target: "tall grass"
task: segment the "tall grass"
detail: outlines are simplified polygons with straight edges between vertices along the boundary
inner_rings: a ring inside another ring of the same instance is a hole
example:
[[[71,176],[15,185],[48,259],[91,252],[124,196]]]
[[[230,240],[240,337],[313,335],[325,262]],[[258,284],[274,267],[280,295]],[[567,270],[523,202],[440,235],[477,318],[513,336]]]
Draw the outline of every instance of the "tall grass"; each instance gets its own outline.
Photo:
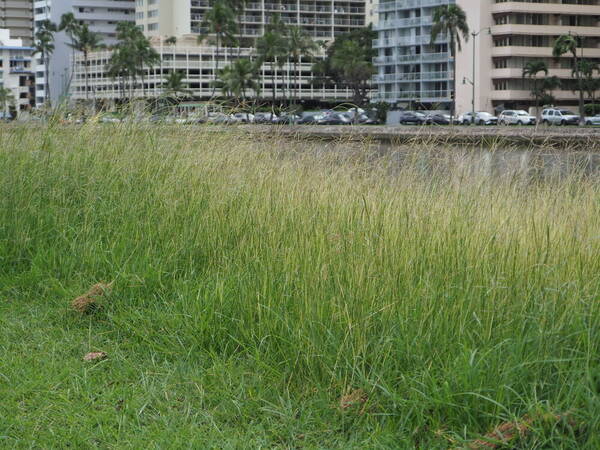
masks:
[[[473,176],[425,168],[418,152],[406,159],[403,169],[394,168],[395,159],[378,156],[368,143],[347,152],[325,151],[319,142],[300,143],[236,133],[219,133],[184,127],[105,126],[6,128],[0,132],[0,441],[10,447],[63,446],[117,448],[249,448],[443,448],[464,446],[501,423],[528,416],[536,420],[517,448],[598,448],[600,444],[600,190],[597,180],[574,176],[551,182]],[[68,302],[99,280],[114,281],[114,291],[97,314],[83,318],[68,310]],[[342,410],[339,397],[358,389],[365,391],[366,403]],[[110,358],[94,366],[81,362],[82,354],[94,350],[106,351]],[[543,420],[555,414],[565,420]]]

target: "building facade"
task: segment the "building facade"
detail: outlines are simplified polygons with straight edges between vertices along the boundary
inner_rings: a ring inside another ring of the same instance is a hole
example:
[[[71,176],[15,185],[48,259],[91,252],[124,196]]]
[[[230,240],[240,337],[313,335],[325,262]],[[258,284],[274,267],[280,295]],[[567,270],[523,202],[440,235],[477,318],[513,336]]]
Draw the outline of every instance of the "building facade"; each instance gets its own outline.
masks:
[[[377,8],[378,22],[375,28],[379,34],[373,45],[379,53],[374,62],[377,72],[374,79],[378,91],[376,100],[383,101],[405,107],[446,108],[451,101],[453,60],[450,54],[448,36],[440,36],[432,45],[431,40],[432,15],[435,8],[444,5],[453,4],[456,0],[381,0]]]
[[[21,39],[24,46],[31,46],[33,42],[33,0],[0,0],[0,28],[9,30],[12,38]]]
[[[240,47],[215,49],[213,36],[208,36],[201,44],[197,44],[197,37],[206,31],[202,29],[204,17],[211,7],[207,0],[136,0],[136,23],[143,31],[161,57],[161,64],[145,70],[143,86],[141,80],[127,91],[135,96],[156,97],[164,94],[163,86],[166,78],[172,71],[182,72],[185,76],[183,81],[194,98],[209,99],[218,93],[213,86],[217,73],[217,67],[221,69],[239,58],[256,58],[255,41],[262,35],[274,16],[278,15],[286,24],[300,27],[317,41],[331,42],[337,35],[364,27],[368,23],[366,0],[329,0],[325,1],[287,0],[270,3],[266,1],[246,3],[244,11],[238,18]],[[295,97],[301,100],[346,101],[352,98],[352,93],[349,89],[339,88],[329,83],[315,84],[312,70],[313,58],[302,57],[296,64],[289,58],[273,66],[269,63],[263,64],[260,70],[260,91],[250,93],[252,97],[271,98],[274,81],[276,99]],[[88,74],[88,87],[93,91],[86,94],[98,100],[118,99],[123,93],[122,83],[109,77],[105,69],[111,54],[109,50],[92,54]],[[74,99],[86,99],[85,76],[82,58],[77,56],[77,72],[71,91]],[[321,47],[314,57],[324,57],[324,51]],[[166,40],[171,37],[176,37],[176,43],[169,45]]]
[[[239,58],[256,59],[256,52],[254,48],[238,48],[222,49],[218,53],[215,46],[197,44],[196,37],[192,35],[178,37],[176,44],[169,46],[161,36],[150,39],[153,47],[159,54],[161,62],[154,67],[145,69],[143,79],[139,77],[133,86],[126,80],[124,86],[122,81],[109,76],[107,68],[112,52],[108,50],[90,53],[87,74],[84,68],[83,55],[75,55],[75,75],[71,87],[71,97],[75,100],[92,99],[96,101],[112,102],[123,97],[156,98],[165,94],[164,86],[167,77],[171,72],[176,71],[184,74],[183,83],[190,98],[209,99],[222,93],[213,87],[217,66],[222,69]],[[272,67],[270,63],[265,63],[261,66],[258,79],[260,88],[257,92],[247,91],[248,97],[272,99],[272,84],[274,79],[276,99],[281,100],[293,97],[301,101],[315,100],[334,102],[345,102],[352,98],[352,90],[325,83],[315,84],[312,71],[313,59],[306,58],[295,64],[289,59]],[[87,86],[89,90],[86,97],[86,76],[89,77]]]
[[[105,45],[112,45],[116,43],[116,26],[118,22],[126,21],[135,22],[135,0],[35,0],[34,5],[34,20],[36,29],[40,22],[47,19],[59,25],[62,14],[73,13],[77,20],[88,25],[90,30],[100,34]],[[55,49],[52,55],[49,69],[50,87],[50,98],[54,104],[68,94],[72,78],[72,66],[73,50],[69,47],[70,39],[64,32],[57,32],[55,36]],[[45,97],[45,79],[44,62],[38,57],[36,63],[36,100],[38,105],[43,104]]]
[[[316,39],[331,40],[337,35],[358,28],[363,27],[367,24],[366,5],[368,0],[263,0],[246,2],[243,14],[238,17],[241,38],[246,38],[247,43],[262,35],[272,16],[278,14],[284,23],[299,26]],[[203,33],[202,24],[205,15],[213,4],[208,0],[136,0],[136,22],[148,36],[178,36]]]
[[[475,33],[482,31],[475,39],[475,56],[473,60],[473,42],[469,42],[457,56],[457,108],[459,112],[471,111],[474,97],[474,110],[498,112],[504,109],[531,109],[534,105],[532,93],[533,81],[523,77],[523,68],[528,61],[545,61],[549,68],[548,76],[557,76],[561,81],[561,87],[549,92],[555,99],[555,106],[576,107],[579,93],[574,91],[575,84],[571,54],[556,59],[551,56],[554,43],[560,35],[571,34],[580,37],[583,45],[579,52],[585,58],[600,65],[600,0],[571,0],[517,1],[483,0],[457,0],[467,13],[470,29]],[[475,94],[473,98],[473,87],[469,82],[473,77],[473,66],[475,70]],[[545,74],[540,73],[538,77],[543,78]]]
[[[14,39],[10,37],[10,30],[6,29],[0,29],[0,87],[7,88],[11,91],[14,101],[14,105],[0,105],[0,112],[4,118],[7,112],[12,116],[19,115],[21,112],[30,110],[35,104],[35,92],[34,75],[32,65],[32,54],[33,48],[24,45],[22,39]]]

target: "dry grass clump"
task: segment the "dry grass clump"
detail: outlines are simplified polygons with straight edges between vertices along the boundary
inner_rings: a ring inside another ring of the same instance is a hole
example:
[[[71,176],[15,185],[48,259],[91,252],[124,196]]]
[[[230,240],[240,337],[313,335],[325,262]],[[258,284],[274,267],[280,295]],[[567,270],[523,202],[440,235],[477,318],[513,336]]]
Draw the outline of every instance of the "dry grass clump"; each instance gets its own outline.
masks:
[[[491,432],[487,434],[481,439],[476,440],[469,445],[469,448],[473,449],[496,448],[500,445],[506,445],[518,437],[524,437],[529,431],[533,421],[530,417],[526,416],[520,421],[502,423]]]
[[[100,361],[107,358],[107,356],[108,356],[106,352],[101,351],[99,352],[91,352],[86,354],[83,358],[83,360],[87,362]]]
[[[107,283],[101,282],[94,285],[84,294],[76,298],[72,301],[71,306],[74,310],[82,314],[90,313],[98,309],[100,305],[99,300],[110,293],[113,283],[114,282]]]
[[[488,433],[483,437],[472,442],[468,447],[471,449],[485,449],[489,448],[494,449],[503,447],[513,444],[518,440],[526,438],[532,431],[536,422],[542,421],[548,423],[556,423],[566,418],[569,425],[573,428],[577,428],[577,423],[573,420],[569,418],[569,414],[557,414],[549,413],[540,416],[536,415],[532,416],[526,415],[517,421],[505,422],[496,427],[493,431]]]
[[[361,406],[365,404],[368,400],[368,396],[366,392],[362,389],[356,389],[341,397],[339,406],[341,410],[346,410],[356,406]],[[361,408],[361,413],[363,412]]]

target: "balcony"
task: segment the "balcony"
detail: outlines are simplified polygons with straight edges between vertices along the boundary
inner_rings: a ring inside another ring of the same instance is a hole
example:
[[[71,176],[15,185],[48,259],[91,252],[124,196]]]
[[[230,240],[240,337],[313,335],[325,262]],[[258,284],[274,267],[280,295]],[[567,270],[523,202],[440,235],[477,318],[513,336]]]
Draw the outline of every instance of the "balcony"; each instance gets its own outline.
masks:
[[[490,76],[494,79],[522,79],[522,68],[504,68],[502,69],[493,69]],[[568,68],[550,68],[549,71],[549,76],[556,76],[560,78],[572,78],[572,69]],[[545,77],[541,73],[538,79]]]
[[[380,92],[376,95],[379,99],[390,100],[417,100],[429,102],[442,101],[448,101],[450,98],[450,92],[445,90],[428,90],[424,91],[404,91],[384,92]]]
[[[512,56],[529,57],[543,57],[552,58],[552,47],[539,47],[517,46],[503,46],[501,47],[492,47],[492,57],[508,57]],[[600,48],[584,48],[583,52],[585,57],[600,58]],[[564,57],[571,57],[567,53]]]
[[[531,100],[532,96],[531,92],[528,90],[493,90],[490,95],[491,100],[504,101],[527,100]],[[556,100],[574,100],[578,99],[579,94],[571,91],[554,90],[552,94]]]
[[[448,4],[448,0],[410,0],[406,1],[390,2],[380,3],[377,8],[377,11],[386,11],[401,10],[417,8],[422,7],[431,7]]]
[[[507,24],[505,25],[496,25],[491,27],[492,35],[496,36],[507,35],[523,35],[546,36],[556,36],[573,32],[583,36],[594,37],[600,37],[600,27],[576,26],[552,25],[508,24]]]
[[[378,75],[374,77],[374,81],[379,82],[395,82],[426,81],[431,81],[448,80],[452,78],[451,72],[445,71],[441,71],[439,72],[429,72],[407,73],[398,73]]]
[[[373,62],[377,65],[381,65],[399,63],[417,63],[422,62],[426,63],[433,62],[443,62],[452,61],[451,55],[447,52],[443,52],[439,53],[426,53],[419,55],[407,55],[385,56],[376,57]]]
[[[509,2],[499,3],[494,3],[491,10],[493,14],[504,13],[519,13],[554,14],[558,15],[562,14],[569,15],[590,15],[594,16],[598,15],[598,5],[580,5],[570,4],[548,3],[530,3],[510,1]]]

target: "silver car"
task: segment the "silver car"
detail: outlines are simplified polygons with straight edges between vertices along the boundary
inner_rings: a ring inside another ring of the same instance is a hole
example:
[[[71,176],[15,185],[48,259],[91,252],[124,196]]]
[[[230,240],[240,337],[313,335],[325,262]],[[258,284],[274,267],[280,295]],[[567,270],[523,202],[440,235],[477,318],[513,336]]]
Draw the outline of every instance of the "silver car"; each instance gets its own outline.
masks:
[[[501,125],[534,125],[536,122],[536,118],[523,110],[505,110],[499,115],[498,122]]]
[[[549,125],[577,125],[581,117],[569,110],[563,109],[557,109],[551,108],[549,109],[544,109],[542,112],[542,123]]]
[[[600,125],[600,114],[597,114],[597,115],[589,117],[585,117],[585,125],[592,126],[596,126]]]
[[[475,117],[475,125],[496,125],[499,119],[495,116],[486,112],[478,112]]]

